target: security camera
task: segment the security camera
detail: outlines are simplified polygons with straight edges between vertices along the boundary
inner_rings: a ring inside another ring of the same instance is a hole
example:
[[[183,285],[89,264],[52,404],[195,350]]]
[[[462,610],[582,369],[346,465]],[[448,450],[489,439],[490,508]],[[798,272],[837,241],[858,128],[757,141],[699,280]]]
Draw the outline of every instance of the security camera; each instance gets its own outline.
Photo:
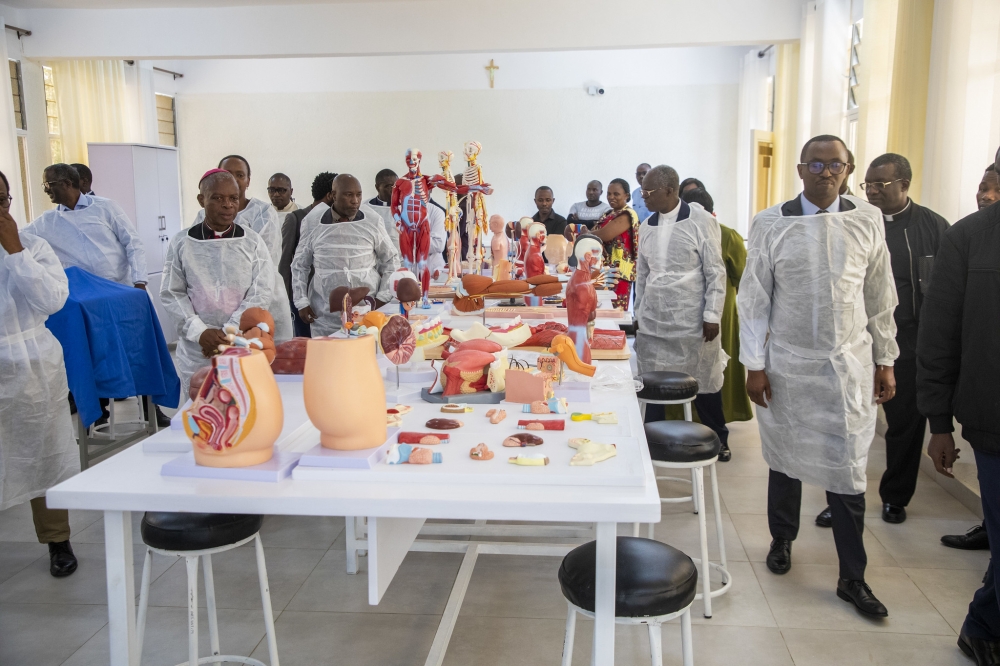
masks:
[[[592,96],[603,95],[605,94],[605,90],[602,86],[598,85],[589,85],[588,88],[588,94]]]

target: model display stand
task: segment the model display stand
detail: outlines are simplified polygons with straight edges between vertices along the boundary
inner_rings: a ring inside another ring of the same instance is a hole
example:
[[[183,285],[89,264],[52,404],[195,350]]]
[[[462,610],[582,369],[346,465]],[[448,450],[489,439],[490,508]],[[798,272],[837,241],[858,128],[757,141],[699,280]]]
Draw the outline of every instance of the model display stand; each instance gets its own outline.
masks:
[[[328,449],[317,443],[314,447],[301,454],[299,466],[340,469],[374,469],[376,465],[384,460],[392,444],[396,442],[400,428],[388,428],[388,438],[385,443],[376,448],[348,451],[341,451]]]
[[[423,388],[420,393],[420,397],[424,402],[437,405],[451,403],[455,402],[454,398],[459,397],[463,403],[472,404],[497,404],[503,401],[505,396],[505,392],[498,392],[484,391],[470,394],[446,395],[442,393],[431,394],[428,388]]]
[[[187,453],[164,464],[161,468],[161,476],[217,479],[241,481],[278,482],[290,476],[302,454],[297,452],[276,451],[269,460],[261,464],[245,467],[210,467],[197,464],[193,453]]]

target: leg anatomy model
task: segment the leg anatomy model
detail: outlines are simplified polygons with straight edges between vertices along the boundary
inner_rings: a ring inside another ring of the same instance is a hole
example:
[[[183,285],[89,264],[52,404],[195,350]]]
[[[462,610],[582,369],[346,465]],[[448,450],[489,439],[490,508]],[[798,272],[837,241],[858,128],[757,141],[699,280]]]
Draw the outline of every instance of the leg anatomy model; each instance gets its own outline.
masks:
[[[420,173],[421,150],[411,149],[406,152],[407,173],[398,179],[392,188],[391,209],[400,237],[400,249],[404,266],[415,273],[420,280],[424,307],[429,307],[428,293],[430,282],[428,259],[430,244],[430,225],[427,208],[431,189],[435,187],[461,195],[472,193],[490,194],[493,190],[486,184],[458,185],[439,175],[429,177]]]
[[[484,257],[483,237],[486,233],[488,220],[484,197],[493,191],[473,190],[472,186],[486,186],[482,178],[482,169],[477,163],[478,155],[482,148],[481,144],[475,140],[465,143],[464,150],[468,165],[463,175],[463,185],[470,186],[470,191],[466,199],[466,228],[469,241],[469,260],[471,269],[474,274],[481,274]]]
[[[448,236],[447,248],[448,254],[449,277],[446,284],[461,283],[462,269],[461,249],[462,245],[459,228],[460,218],[460,211],[456,194],[452,191],[446,191],[446,210],[445,225]],[[439,164],[442,170],[441,176],[448,182],[454,184],[455,182],[451,172],[450,163],[454,156],[451,151],[441,151],[438,156]]]

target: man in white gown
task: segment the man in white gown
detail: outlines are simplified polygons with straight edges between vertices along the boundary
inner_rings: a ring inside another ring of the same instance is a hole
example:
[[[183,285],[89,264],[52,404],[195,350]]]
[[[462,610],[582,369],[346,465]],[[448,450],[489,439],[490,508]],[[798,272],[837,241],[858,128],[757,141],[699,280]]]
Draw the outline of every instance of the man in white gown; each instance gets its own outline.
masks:
[[[798,533],[802,481],[825,488],[840,565],[837,595],[871,617],[885,617],[888,613],[864,581],[867,558],[863,541],[867,455],[875,430],[877,405],[894,397],[895,385],[892,366],[898,354],[893,313],[897,300],[880,210],[858,199],[837,194],[849,172],[847,148],[839,138],[823,134],[805,143],[798,168],[804,190],[800,197],[758,213],[750,228],[747,262],[737,299],[740,322],[740,359],[748,370],[747,391],[757,410],[764,459],[769,464],[768,521],[773,540],[766,562],[772,573],[785,574],[791,567],[791,543]]]
[[[275,322],[274,340],[277,344],[291,339],[294,335],[285,286],[278,269],[281,257],[281,224],[277,212],[271,204],[256,198],[247,198],[246,193],[250,183],[250,168],[246,159],[238,155],[230,155],[221,160],[218,167],[230,172],[235,179],[239,188],[239,211],[236,221],[241,227],[254,231],[262,238],[273,264],[274,282],[271,291],[271,302],[261,307],[269,311]],[[205,209],[198,212],[193,226],[199,225],[205,218]]]
[[[173,318],[179,334],[175,363],[182,382],[182,397],[187,395],[191,377],[200,367],[208,365],[219,344],[228,342],[222,329],[227,324],[238,326],[242,313],[249,307],[267,308],[271,304],[276,271],[263,239],[254,231],[238,223],[240,192],[236,180],[226,170],[214,169],[205,174],[199,184],[198,202],[204,207],[203,221],[175,235],[168,246],[160,294],[163,307]],[[282,310],[270,310],[273,317],[281,311],[290,319],[286,301]]]

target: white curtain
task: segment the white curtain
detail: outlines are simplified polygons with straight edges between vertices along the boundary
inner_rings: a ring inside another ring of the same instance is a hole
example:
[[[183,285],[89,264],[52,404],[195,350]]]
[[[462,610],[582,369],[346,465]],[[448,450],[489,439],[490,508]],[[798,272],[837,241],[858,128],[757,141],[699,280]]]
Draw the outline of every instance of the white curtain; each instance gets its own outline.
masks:
[[[141,117],[136,108],[136,96],[129,86],[126,74],[126,64],[121,60],[69,60],[51,62],[54,77],[59,110],[64,162],[69,163],[88,163],[87,142],[139,142],[143,140]]]
[[[10,76],[3,76],[2,90],[0,88],[0,169],[9,181],[10,193],[14,198],[10,209],[10,213],[17,223],[22,227],[29,222],[26,212],[26,203],[24,199],[16,132]],[[0,39],[0,61],[7,64],[8,58],[8,52],[6,39]],[[4,20],[0,17],[0,32],[5,32]]]

